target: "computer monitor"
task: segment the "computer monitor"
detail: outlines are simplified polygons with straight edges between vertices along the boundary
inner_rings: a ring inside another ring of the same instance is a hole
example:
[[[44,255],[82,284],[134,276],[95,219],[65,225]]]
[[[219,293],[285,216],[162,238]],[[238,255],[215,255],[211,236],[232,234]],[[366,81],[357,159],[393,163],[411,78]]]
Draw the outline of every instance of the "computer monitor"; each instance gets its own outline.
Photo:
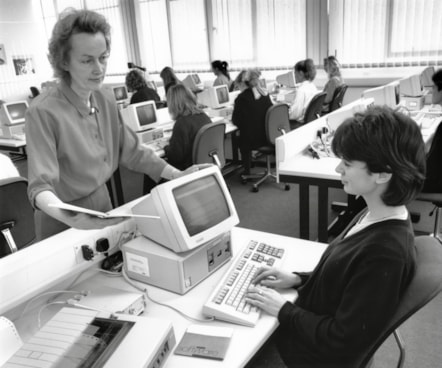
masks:
[[[261,88],[266,89],[267,89],[267,85],[266,80],[265,78],[260,78],[259,80],[259,84]]]
[[[279,75],[276,78],[277,83],[286,87],[293,88],[296,86],[296,81],[295,76],[293,71],[289,71],[289,72]]]
[[[421,81],[421,85],[423,88],[427,87],[431,87],[433,84],[432,77],[435,72],[435,70],[434,66],[428,66],[421,72],[420,77]]]
[[[239,223],[239,219],[228,189],[218,166],[212,166],[156,186],[147,197],[132,208],[133,214],[157,216],[157,218],[135,218],[139,231],[146,237],[177,253],[188,251],[206,243],[231,230],[232,227]]]
[[[157,122],[157,114],[155,101],[151,100],[128,105],[125,109],[121,110],[121,114],[124,122],[126,124],[133,130],[137,132],[149,129],[154,127]]]
[[[210,87],[205,89],[201,92],[197,94],[197,99],[200,104],[208,107],[214,109],[216,109],[229,106],[231,104],[229,96],[229,88],[225,85],[220,85],[218,86]]]
[[[3,125],[12,125],[21,124],[25,123],[25,114],[28,107],[28,102],[24,100],[22,101],[5,102],[0,105],[0,123]]]
[[[118,85],[120,86],[115,86],[111,87],[112,90],[117,103],[123,103],[128,101],[128,93],[127,89],[125,85]]]
[[[197,74],[189,74],[183,79],[182,83],[193,92],[198,92],[203,90],[204,88],[203,84]]]
[[[400,80],[400,95],[414,97],[422,96],[423,93],[420,78],[420,74],[415,74],[408,77],[401,79]]]
[[[400,92],[399,94],[400,86],[399,81],[395,81],[388,84],[384,86],[377,87],[366,90],[362,93],[362,98],[366,99],[373,98],[374,100],[374,104],[383,106],[384,105],[394,108],[397,107],[400,102]]]

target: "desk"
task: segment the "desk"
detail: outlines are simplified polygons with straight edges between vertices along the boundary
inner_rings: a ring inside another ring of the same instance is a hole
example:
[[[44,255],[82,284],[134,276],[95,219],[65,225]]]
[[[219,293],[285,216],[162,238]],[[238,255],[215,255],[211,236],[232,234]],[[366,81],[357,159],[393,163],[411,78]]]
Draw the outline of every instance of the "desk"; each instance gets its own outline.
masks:
[[[209,326],[224,326],[234,328],[234,333],[226,357],[222,362],[208,359],[186,357],[172,354],[167,360],[164,367],[169,368],[191,367],[196,368],[243,367],[256,353],[278,326],[278,322],[276,318],[263,313],[258,323],[254,328],[237,325],[219,321],[210,322]],[[252,239],[263,241],[287,249],[286,258],[283,267],[291,271],[309,271],[313,269],[327,245],[318,243],[235,227],[232,231],[232,248],[234,255]],[[202,318],[201,309],[213,289],[228,268],[230,262],[213,274],[183,296],[151,286],[147,286],[149,294],[154,299],[174,306],[192,317]],[[170,309],[148,302],[145,313],[148,317],[167,319],[172,322],[177,343],[179,342],[188,326],[197,322],[189,321]],[[102,274],[95,274],[88,280],[96,285],[104,285],[133,291],[132,287],[125,282],[122,278],[108,277]],[[24,341],[35,332],[35,324],[34,315],[27,318],[22,318],[15,322],[17,328]],[[45,308],[42,321],[46,321],[56,313],[56,306]],[[293,299],[297,293],[293,290],[289,290],[289,297]]]
[[[4,138],[0,138],[0,150],[5,151],[11,152],[13,156],[12,159],[13,161],[23,159],[25,159],[27,155],[26,152],[26,140],[10,139]]]

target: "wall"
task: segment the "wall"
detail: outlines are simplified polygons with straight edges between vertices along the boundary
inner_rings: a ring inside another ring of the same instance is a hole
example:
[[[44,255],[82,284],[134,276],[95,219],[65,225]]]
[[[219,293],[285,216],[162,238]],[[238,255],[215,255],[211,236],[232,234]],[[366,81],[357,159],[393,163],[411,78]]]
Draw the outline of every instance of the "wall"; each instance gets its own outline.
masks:
[[[47,42],[40,12],[39,1],[31,0],[0,0],[0,44],[4,50],[6,56],[5,62],[0,65],[0,99],[8,101],[27,98],[30,94],[29,86],[35,86],[40,87],[41,82],[48,79],[51,75],[50,66],[46,56],[47,52]],[[27,64],[29,67],[24,74],[17,75],[16,67],[14,65],[13,59],[22,59],[32,58],[32,62]]]

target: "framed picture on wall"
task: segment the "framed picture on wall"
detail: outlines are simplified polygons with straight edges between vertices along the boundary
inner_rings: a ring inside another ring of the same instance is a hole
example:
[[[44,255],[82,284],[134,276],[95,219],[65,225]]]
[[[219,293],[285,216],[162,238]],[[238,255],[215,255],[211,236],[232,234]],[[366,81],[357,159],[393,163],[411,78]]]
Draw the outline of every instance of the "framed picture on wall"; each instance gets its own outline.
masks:
[[[0,44],[0,65],[2,65],[6,64],[6,54],[4,46],[4,44]]]
[[[32,56],[13,56],[12,59],[15,71],[16,76],[24,75],[35,74],[35,70],[34,61]]]

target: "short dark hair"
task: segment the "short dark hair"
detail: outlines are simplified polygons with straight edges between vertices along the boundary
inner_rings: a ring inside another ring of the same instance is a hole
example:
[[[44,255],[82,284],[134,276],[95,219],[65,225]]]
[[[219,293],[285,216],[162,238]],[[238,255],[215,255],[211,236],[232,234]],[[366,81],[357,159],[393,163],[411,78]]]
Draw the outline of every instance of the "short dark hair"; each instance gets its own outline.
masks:
[[[70,40],[73,34],[84,33],[95,34],[101,32],[104,36],[106,43],[107,50],[110,51],[111,38],[110,31],[110,26],[105,17],[98,13],[88,10],[77,10],[72,8],[68,8],[60,14],[59,19],[53,29],[51,38],[49,44],[49,60],[53,68],[55,77],[58,77],[69,82],[70,80],[70,73],[64,69],[64,63],[68,60],[71,49],[71,44]]]
[[[442,69],[439,69],[433,74],[432,79],[433,83],[437,86],[439,92],[440,91],[442,90]]]
[[[146,80],[142,74],[139,70],[134,69],[130,71],[129,71],[126,76],[125,81],[127,87],[130,92],[135,91],[137,91],[148,86]]]
[[[294,67],[294,70],[303,73],[306,80],[312,81],[315,79],[316,75],[316,68],[313,60],[309,58],[308,59],[302,60],[297,62]]]
[[[425,178],[426,164],[424,143],[419,127],[410,117],[385,106],[378,106],[367,109],[365,113],[358,113],[346,120],[337,128],[332,141],[332,149],[336,156],[349,161],[357,160],[366,163],[368,171],[372,173],[379,173],[384,172],[393,174],[387,189],[381,197],[385,205],[394,206],[406,204],[413,200],[422,188]]]

